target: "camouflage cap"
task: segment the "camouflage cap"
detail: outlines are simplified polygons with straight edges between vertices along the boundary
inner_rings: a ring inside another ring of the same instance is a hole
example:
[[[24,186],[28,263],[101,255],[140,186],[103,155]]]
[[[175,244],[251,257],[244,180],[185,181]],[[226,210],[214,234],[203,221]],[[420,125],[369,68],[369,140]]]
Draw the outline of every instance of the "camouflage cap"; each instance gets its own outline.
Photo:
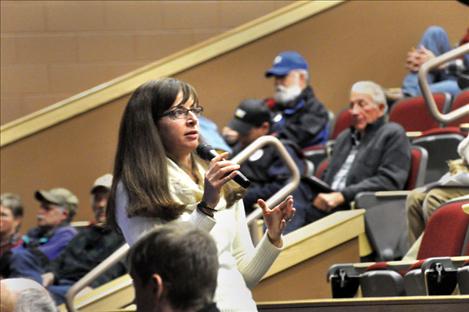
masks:
[[[66,207],[70,211],[76,211],[79,201],[77,197],[73,193],[67,189],[63,188],[54,188],[49,190],[39,190],[35,192],[35,198],[39,201],[46,201],[58,205],[62,207]]]

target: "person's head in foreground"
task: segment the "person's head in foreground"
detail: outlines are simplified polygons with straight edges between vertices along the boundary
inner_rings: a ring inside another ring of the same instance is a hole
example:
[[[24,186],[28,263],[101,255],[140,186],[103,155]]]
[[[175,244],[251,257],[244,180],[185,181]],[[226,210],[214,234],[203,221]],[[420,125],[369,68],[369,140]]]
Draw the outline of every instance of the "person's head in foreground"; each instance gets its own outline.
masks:
[[[217,249],[215,243],[209,234],[196,228],[191,223],[179,222],[173,222],[158,227],[138,241],[130,250],[128,260],[131,275],[134,283],[137,311],[197,311],[211,305],[217,284],[218,262]]]
[[[9,278],[0,280],[1,286],[0,312],[55,312],[57,309],[47,290],[40,284],[30,279],[22,278]]]

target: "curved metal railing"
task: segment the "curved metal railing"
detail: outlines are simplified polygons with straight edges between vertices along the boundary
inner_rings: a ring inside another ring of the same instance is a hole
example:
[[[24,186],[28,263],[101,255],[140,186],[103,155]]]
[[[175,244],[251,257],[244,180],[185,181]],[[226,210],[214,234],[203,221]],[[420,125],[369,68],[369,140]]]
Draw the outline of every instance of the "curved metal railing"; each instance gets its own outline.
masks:
[[[233,158],[232,161],[239,163],[243,162],[256,151],[266,145],[270,144],[274,146],[278,152],[281,158],[289,169],[291,173],[291,177],[286,185],[269,198],[266,202],[269,207],[273,206],[279,203],[299,185],[300,179],[300,173],[295,163],[281,142],[276,137],[268,135],[258,138]],[[76,310],[73,303],[76,296],[80,291],[89,285],[98,277],[112,266],[125,257],[129,249],[129,245],[125,244],[87,274],[70,288],[66,295],[66,307],[69,312],[76,312]],[[258,208],[248,216],[247,221],[248,225],[253,225],[256,219],[261,216],[262,212],[261,208]],[[256,240],[255,236],[252,240]]]
[[[426,77],[431,70],[443,64],[464,54],[469,53],[469,42],[463,45],[428,61],[423,64],[418,72],[419,84],[424,98],[430,111],[434,118],[443,123],[446,124],[460,118],[461,117],[469,114],[469,105],[464,106],[457,109],[451,112],[444,114],[439,111],[436,104],[434,99],[430,90],[429,84]]]
[[[300,173],[295,163],[284,146],[276,137],[268,135],[269,136],[262,136],[253,142],[242,151],[234,157],[231,160],[237,163],[241,163],[244,161],[257,150],[268,144],[270,144],[274,146],[278,152],[281,158],[285,163],[291,173],[291,177],[285,186],[278,191],[266,201],[268,207],[272,207],[279,203],[288,195],[298,187],[300,180]],[[262,214],[262,210],[258,206],[252,213],[247,216],[247,221],[248,225],[253,224]]]
[[[124,244],[112,254],[92,270],[83,277],[71,287],[68,291],[66,295],[66,302],[65,300],[66,307],[69,312],[76,312],[73,302],[76,295],[83,289],[88,286],[101,275],[109,269],[115,264],[123,259],[126,255],[129,249],[129,244]]]

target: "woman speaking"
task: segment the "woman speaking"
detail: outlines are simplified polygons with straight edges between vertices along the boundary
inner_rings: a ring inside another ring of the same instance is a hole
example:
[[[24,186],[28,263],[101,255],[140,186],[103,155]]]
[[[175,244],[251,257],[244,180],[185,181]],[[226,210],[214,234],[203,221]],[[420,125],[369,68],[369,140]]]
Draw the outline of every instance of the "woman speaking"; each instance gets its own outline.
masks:
[[[126,107],[121,121],[114,167],[114,182],[112,188],[107,220],[114,226],[122,231],[127,242],[132,245],[144,234],[160,224],[177,219],[191,222],[201,229],[210,233],[217,245],[219,262],[218,282],[214,300],[221,311],[257,311],[250,289],[256,285],[277,257],[283,244],[281,235],[286,223],[294,215],[293,200],[290,196],[271,210],[261,198],[258,203],[262,209],[267,230],[257,247],[253,246],[248,230],[242,199],[243,189],[231,180],[237,173],[238,165],[226,159],[227,153],[221,154],[208,161],[201,159],[195,152],[199,142],[199,132],[198,117],[204,109],[199,105],[197,95],[193,87],[186,83],[172,78],[146,82],[133,93]]]

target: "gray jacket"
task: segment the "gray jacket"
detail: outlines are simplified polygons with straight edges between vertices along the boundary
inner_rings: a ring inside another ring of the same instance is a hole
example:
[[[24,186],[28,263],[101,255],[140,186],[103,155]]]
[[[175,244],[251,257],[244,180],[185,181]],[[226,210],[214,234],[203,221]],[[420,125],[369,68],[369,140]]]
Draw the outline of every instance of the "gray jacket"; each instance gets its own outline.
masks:
[[[361,192],[368,191],[400,190],[404,188],[409,173],[411,157],[410,144],[405,132],[401,126],[392,122],[386,123],[383,116],[373,124],[368,125],[362,138],[360,138],[360,142],[355,159],[347,175],[346,182],[346,187],[341,191],[347,202],[353,201],[356,195]],[[352,133],[355,129],[351,128],[343,131],[336,140],[331,161],[322,178],[330,185],[337,174],[352,148]]]

